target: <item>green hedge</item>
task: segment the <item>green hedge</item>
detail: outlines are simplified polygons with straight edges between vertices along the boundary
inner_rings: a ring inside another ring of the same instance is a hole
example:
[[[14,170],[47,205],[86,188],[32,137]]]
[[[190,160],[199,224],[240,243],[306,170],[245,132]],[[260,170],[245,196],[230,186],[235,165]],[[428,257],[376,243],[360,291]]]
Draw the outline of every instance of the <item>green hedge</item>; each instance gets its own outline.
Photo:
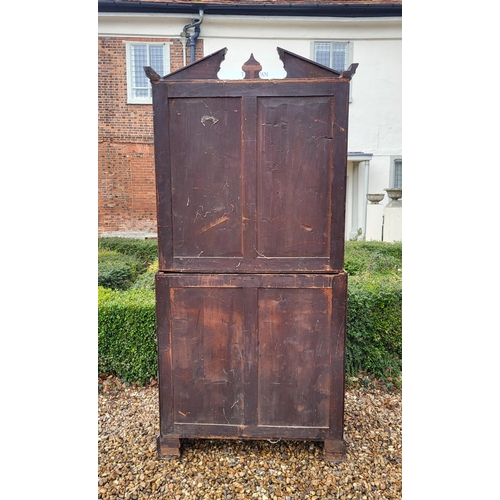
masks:
[[[349,241],[345,244],[344,267],[349,276],[353,276],[362,274],[377,275],[390,275],[395,274],[400,276],[402,265],[402,243],[374,242]]]
[[[152,377],[157,378],[156,328],[155,307],[155,297],[154,292],[147,290],[135,290],[119,291],[98,287],[98,367],[99,373],[113,374],[127,382],[137,382],[141,384],[147,381]]]
[[[158,259],[156,259],[148,268],[147,270],[136,279],[131,288],[136,289],[143,289],[154,290],[155,275],[159,268]]]
[[[129,288],[136,280],[138,271],[138,261],[134,256],[122,254],[116,251],[106,250],[100,250],[98,254],[98,286],[102,286],[108,288],[122,290]]]
[[[109,250],[117,252],[126,256],[131,256],[137,261],[138,265],[137,271],[139,274],[145,271],[158,257],[158,243],[157,239],[142,239],[132,238],[110,237],[100,237],[98,240],[98,251]]]
[[[346,373],[352,377],[360,372],[365,372],[383,380],[390,377],[396,380],[400,378],[402,367],[402,284],[401,279],[396,276],[392,277],[359,275],[349,277],[348,286],[348,298],[346,352]]]
[[[389,377],[396,381],[400,379],[402,367],[402,243],[366,242],[346,242],[345,255],[345,268],[349,275],[348,284],[348,297],[346,355],[346,372],[349,377],[364,373],[383,380]],[[158,270],[156,240],[135,240],[120,238],[101,238],[108,244],[115,239],[130,256],[143,255],[145,261],[150,261],[149,268],[137,277],[130,290],[120,291],[99,288],[99,373],[113,374],[125,381],[143,383],[157,375],[155,299],[154,290],[154,273]],[[149,254],[153,245],[156,251]]]

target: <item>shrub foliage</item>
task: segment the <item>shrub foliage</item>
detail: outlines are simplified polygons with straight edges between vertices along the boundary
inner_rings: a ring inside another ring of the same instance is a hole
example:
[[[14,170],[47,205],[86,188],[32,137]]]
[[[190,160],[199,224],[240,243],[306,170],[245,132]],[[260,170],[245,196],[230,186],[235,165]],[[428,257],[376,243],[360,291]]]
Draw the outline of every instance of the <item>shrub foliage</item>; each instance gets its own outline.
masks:
[[[364,274],[380,274],[384,275],[393,274],[400,274],[402,265],[402,243],[391,243],[374,241],[372,242],[347,241],[345,245],[344,268],[349,276]]]
[[[399,380],[402,368],[402,285],[400,279],[393,277],[360,275],[349,278],[348,291],[348,298],[346,352],[346,373],[351,377],[363,371],[383,380],[389,377]]]
[[[109,250],[117,252],[120,254],[134,257],[137,263],[137,272],[140,274],[144,272],[158,257],[158,243],[156,239],[140,239],[132,238],[109,237],[98,238],[98,250]]]
[[[158,259],[156,259],[148,268],[143,274],[139,276],[133,284],[131,288],[136,289],[143,289],[154,290],[155,275],[159,268]]]
[[[155,299],[154,292],[147,290],[135,290],[121,291],[106,289],[99,286],[98,293],[98,367],[99,373],[114,374],[126,382],[137,382],[141,384],[149,380],[152,376],[156,378],[157,372]]]
[[[158,268],[157,242],[153,240],[142,240],[122,238],[100,238],[99,291],[98,358],[99,372],[113,374],[126,381],[143,383],[157,376],[156,332],[154,276]],[[365,373],[383,380],[390,377],[394,380],[400,379],[402,366],[402,243],[348,241],[345,247],[345,269],[348,274],[348,300],[346,334],[346,373],[350,376]]]
[[[125,255],[116,251],[102,250],[98,252],[98,286],[102,286],[108,288],[122,290],[129,288],[137,277],[138,260],[133,256]]]

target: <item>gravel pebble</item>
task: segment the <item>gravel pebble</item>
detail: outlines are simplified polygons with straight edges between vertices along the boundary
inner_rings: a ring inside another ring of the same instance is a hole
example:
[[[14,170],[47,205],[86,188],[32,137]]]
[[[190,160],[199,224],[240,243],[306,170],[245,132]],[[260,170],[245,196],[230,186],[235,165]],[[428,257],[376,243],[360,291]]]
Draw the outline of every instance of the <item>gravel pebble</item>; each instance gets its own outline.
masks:
[[[322,443],[290,441],[271,442],[267,441],[181,439],[181,458],[172,460],[158,460],[156,449],[156,439],[159,429],[158,390],[154,383],[144,387],[126,386],[113,377],[99,379],[98,464],[98,498],[105,500],[171,499],[176,500],[237,500],[257,499],[261,500],[386,499],[402,499],[402,411],[401,390],[390,391],[382,387],[355,387],[345,390],[345,437],[347,448],[346,460],[338,464],[330,463],[322,459]]]

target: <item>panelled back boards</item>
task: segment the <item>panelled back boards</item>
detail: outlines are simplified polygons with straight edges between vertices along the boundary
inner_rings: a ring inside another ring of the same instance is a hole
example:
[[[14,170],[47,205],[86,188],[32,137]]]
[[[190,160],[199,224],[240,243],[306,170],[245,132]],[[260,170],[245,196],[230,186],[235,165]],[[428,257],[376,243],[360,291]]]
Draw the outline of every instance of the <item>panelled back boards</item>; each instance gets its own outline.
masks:
[[[227,49],[221,50],[162,78],[150,68],[144,68],[153,86],[159,261],[156,285],[160,405],[159,457],[168,458],[179,456],[180,438],[295,439],[323,441],[325,458],[336,461],[343,459],[345,452],[343,436],[345,333],[347,278],[343,269],[349,80],[357,67],[356,63],[341,74],[278,47],[287,77],[281,80],[260,80],[261,65],[252,56],[242,67],[245,79],[227,81],[216,78]]]

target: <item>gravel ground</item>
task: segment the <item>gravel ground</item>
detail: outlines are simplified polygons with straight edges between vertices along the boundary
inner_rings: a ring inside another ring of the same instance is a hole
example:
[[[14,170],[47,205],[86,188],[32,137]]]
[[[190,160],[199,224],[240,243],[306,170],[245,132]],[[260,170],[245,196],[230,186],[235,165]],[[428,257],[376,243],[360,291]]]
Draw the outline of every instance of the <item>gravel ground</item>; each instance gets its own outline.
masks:
[[[262,500],[337,499],[402,499],[402,410],[401,391],[389,391],[382,386],[354,387],[346,390],[345,435],[347,447],[347,459],[338,465],[322,460],[322,443],[283,441],[274,444],[268,441],[216,440],[181,440],[181,458],[172,460],[158,460],[156,452],[156,439],[159,427],[158,391],[155,385],[144,387],[123,386],[117,379],[110,377],[99,381],[98,498],[120,500],[156,499],[193,500],[210,499],[219,500],[258,499]]]

